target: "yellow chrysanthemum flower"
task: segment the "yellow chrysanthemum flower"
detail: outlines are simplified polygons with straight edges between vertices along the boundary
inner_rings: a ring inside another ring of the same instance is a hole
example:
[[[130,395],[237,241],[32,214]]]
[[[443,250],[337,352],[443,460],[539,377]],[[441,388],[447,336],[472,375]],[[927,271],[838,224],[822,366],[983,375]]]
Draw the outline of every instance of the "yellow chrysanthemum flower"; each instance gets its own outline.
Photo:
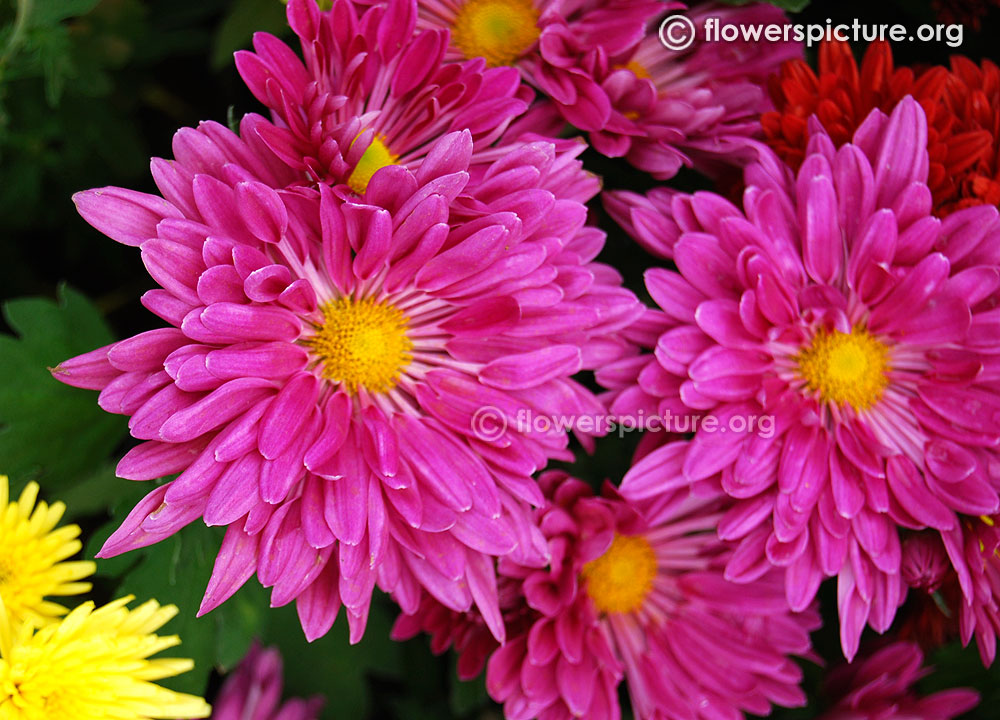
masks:
[[[29,622],[11,624],[0,600],[0,720],[138,720],[207,718],[212,708],[201,698],[160,687],[154,681],[178,675],[193,668],[192,660],[171,658],[149,659],[154,654],[180,643],[177,636],[160,637],[154,633],[178,612],[175,606],[161,606],[153,599],[132,610],[126,607],[132,598],[126,597],[96,609],[92,602],[83,603],[61,620],[36,630]]]
[[[68,596],[88,592],[92,584],[78,581],[95,573],[95,563],[87,561],[63,562],[79,552],[82,546],[79,540],[80,529],[76,524],[56,528],[65,510],[65,504],[58,502],[49,507],[45,502],[36,502],[40,486],[30,482],[17,501],[10,503],[8,477],[0,475],[0,595],[14,623],[26,620],[39,627],[54,621],[66,614],[67,608],[44,599],[49,596]]]

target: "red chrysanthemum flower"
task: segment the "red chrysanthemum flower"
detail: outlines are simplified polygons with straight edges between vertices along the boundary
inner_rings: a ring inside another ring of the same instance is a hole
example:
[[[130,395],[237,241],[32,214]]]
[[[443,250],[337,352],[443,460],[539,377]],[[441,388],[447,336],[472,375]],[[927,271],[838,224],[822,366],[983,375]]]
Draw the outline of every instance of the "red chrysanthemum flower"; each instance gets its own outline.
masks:
[[[982,19],[995,7],[1000,7],[1000,0],[932,0],[931,6],[936,11],[939,22],[947,24],[962,24],[972,27],[975,31],[980,31]]]
[[[947,77],[942,100],[944,109],[936,113],[936,126],[940,128],[943,123],[951,123],[950,132],[942,130],[947,148],[942,197],[935,196],[936,204],[940,206],[939,214],[977,205],[1000,205],[1000,67],[985,59],[979,67],[966,57],[956,56],[951,59],[951,71]],[[929,146],[932,156],[942,151]]]
[[[928,185],[932,192],[936,214],[942,217],[958,209],[975,205],[1000,203],[1000,183],[998,179],[998,138],[1000,134],[1000,73],[995,65],[985,60],[981,67],[962,57],[953,58],[950,71],[941,65],[918,71],[908,68],[895,68],[888,42],[871,43],[859,67],[847,43],[835,42],[821,45],[817,73],[801,60],[788,61],[769,84],[776,110],[761,117],[768,144],[795,170],[803,162],[808,136],[808,119],[815,114],[837,147],[849,142],[857,128],[874,108],[889,114],[900,100],[909,94],[921,104],[928,118],[927,146],[930,160]]]

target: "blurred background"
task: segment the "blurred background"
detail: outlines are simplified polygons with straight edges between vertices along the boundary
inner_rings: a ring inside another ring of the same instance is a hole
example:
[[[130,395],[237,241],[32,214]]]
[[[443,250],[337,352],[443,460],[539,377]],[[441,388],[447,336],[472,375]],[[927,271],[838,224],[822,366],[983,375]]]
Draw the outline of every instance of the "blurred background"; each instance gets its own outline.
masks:
[[[108,185],[155,191],[147,168],[150,156],[170,156],[173,131],[209,119],[231,125],[245,113],[261,111],[234,70],[232,52],[248,45],[255,30],[285,35],[284,6],[277,0],[0,0],[0,298],[4,303],[0,334],[0,473],[10,474],[16,493],[27,480],[38,479],[47,498],[67,501],[69,520],[82,524],[87,556],[92,556],[135,501],[151,488],[114,478],[114,463],[129,445],[124,419],[98,410],[94,395],[53,382],[45,368],[71,356],[159,325],[159,321],[141,307],[138,297],[152,285],[135,249],[121,246],[97,233],[77,216],[70,197],[75,191]],[[222,535],[197,522],[164,543],[99,564],[96,594],[103,600],[127,592],[178,604],[182,612],[166,629],[184,640],[176,654],[196,659],[197,670],[165,684],[211,697],[223,672],[233,667],[256,637],[282,648],[288,694],[327,696],[326,718],[486,719],[502,717],[487,697],[481,680],[462,684],[455,679],[453,657],[433,658],[425,636],[403,644],[388,641],[394,610],[384,597],[374,605],[364,642],[349,647],[343,619],[325,639],[307,645],[291,607],[269,610],[267,593],[253,580],[228,603],[201,620],[194,616]],[[939,21],[930,0],[790,1],[781,4],[799,13],[798,22],[922,23]],[[957,0],[943,4],[983,9],[979,28],[966,27],[961,49],[931,42],[894,46],[897,64],[942,63],[955,51],[974,59],[999,56],[1000,10],[990,2]],[[1000,697],[1000,668],[984,671],[974,648],[964,650],[953,643],[931,656],[939,671],[925,681],[925,690],[971,684],[985,696],[982,705],[967,717],[995,718]],[[594,204],[594,218],[610,234],[603,260],[619,267],[637,293],[648,261]],[[626,467],[634,443],[612,437],[600,442],[596,454],[575,464],[572,471],[596,484]],[[655,183],[629,166],[588,152],[584,162],[611,188],[649,189]],[[824,670],[806,661],[807,688],[816,703],[808,709],[775,712],[776,718],[812,718],[825,703],[817,686]],[[835,663],[839,653],[835,626],[830,625],[816,637],[817,651]],[[671,184],[684,189],[707,187],[709,181],[687,172]],[[822,598],[825,617],[836,616],[829,586]]]

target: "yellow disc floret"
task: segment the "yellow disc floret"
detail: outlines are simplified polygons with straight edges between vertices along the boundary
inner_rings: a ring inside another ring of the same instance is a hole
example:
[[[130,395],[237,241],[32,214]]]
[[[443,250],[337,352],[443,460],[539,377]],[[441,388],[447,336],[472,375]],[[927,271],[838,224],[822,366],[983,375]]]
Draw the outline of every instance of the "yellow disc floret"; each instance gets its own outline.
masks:
[[[345,297],[329,302],[323,306],[324,322],[315,335],[305,341],[322,365],[322,376],[329,380],[341,383],[353,393],[361,386],[372,392],[384,392],[394,387],[402,371],[411,361],[412,342],[407,336],[408,318],[391,304],[377,302],[371,299],[357,300]]]
[[[129,720],[206,718],[212,709],[200,698],[166,689],[152,682],[188,671],[194,666],[191,660],[172,658],[149,659],[155,654],[180,643],[176,636],[163,637],[152,634],[178,612],[174,606],[161,607],[152,600],[131,611],[125,606],[132,598],[123,598],[98,609],[90,602],[80,605],[62,620],[36,630],[31,623],[12,623],[0,600],[0,717],[4,720]]]
[[[358,194],[364,193],[370,180],[375,173],[384,167],[396,164],[399,156],[391,153],[383,138],[376,136],[361,157],[347,181],[348,185]]]
[[[36,626],[43,626],[67,613],[66,607],[44,599],[51,596],[68,596],[89,592],[91,584],[79,581],[95,573],[95,563],[87,561],[64,562],[81,550],[80,529],[75,524],[56,528],[66,508],[61,502],[49,506],[44,502],[36,502],[39,490],[37,483],[28,483],[16,502],[10,502],[8,478],[0,475],[0,595],[14,621],[29,620]]]
[[[534,44],[540,33],[537,23],[540,14],[530,0],[467,0],[458,11],[452,29],[452,44],[467,58],[484,57],[490,67],[510,65]]]
[[[652,589],[657,567],[656,556],[650,543],[641,536],[616,535],[609,549],[601,556],[585,565],[582,572],[586,585],[586,591],[598,610],[604,613],[630,613],[639,609]]]
[[[814,336],[809,346],[797,356],[798,370],[810,390],[818,392],[822,401],[838,405],[847,404],[856,410],[867,409],[880,400],[888,382],[889,363],[887,346],[860,327],[856,327],[849,333],[821,330]]]
[[[638,79],[651,79],[651,75],[648,71],[642,64],[635,60],[631,60],[620,67],[630,70]]]

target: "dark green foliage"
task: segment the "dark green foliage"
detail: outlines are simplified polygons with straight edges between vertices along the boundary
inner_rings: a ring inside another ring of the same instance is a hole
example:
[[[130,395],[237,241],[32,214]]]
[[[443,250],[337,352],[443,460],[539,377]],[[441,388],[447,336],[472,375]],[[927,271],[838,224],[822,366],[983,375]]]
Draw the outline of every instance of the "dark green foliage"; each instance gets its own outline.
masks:
[[[764,0],[767,2],[780,8],[787,12],[794,13],[801,12],[809,5],[811,0]],[[749,0],[723,0],[726,4],[735,5],[743,5],[748,4]]]
[[[3,472],[10,475],[16,486],[29,479],[37,479],[49,493],[62,493],[95,472],[124,436],[125,423],[123,418],[104,413],[96,404],[96,393],[71,388],[54,380],[47,369],[64,360],[108,343],[112,338],[97,309],[82,295],[63,286],[59,291],[58,302],[40,298],[28,298],[7,302],[3,308],[4,318],[18,336],[0,335],[0,456],[3,460]]]

